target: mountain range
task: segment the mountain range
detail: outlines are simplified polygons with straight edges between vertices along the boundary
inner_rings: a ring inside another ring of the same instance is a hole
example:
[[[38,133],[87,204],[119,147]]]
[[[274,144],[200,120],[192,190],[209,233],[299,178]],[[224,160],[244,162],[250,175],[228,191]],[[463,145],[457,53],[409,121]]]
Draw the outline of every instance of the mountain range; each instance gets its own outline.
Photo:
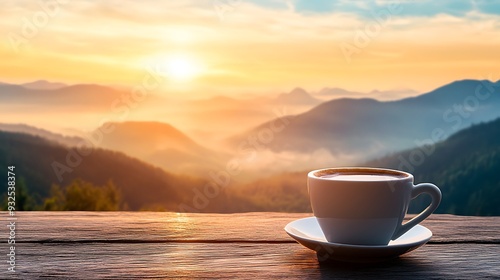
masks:
[[[413,174],[415,179],[415,184],[426,182],[434,183],[441,189],[443,196],[441,203],[435,213],[442,213],[464,215],[496,216],[500,215],[500,165],[500,118],[493,121],[475,125],[454,134],[445,140],[436,142],[426,141],[426,145],[396,153],[379,159],[356,165],[404,170]],[[306,180],[308,171],[301,172],[286,172],[262,179],[241,187],[239,191],[249,200],[258,202],[255,207],[260,211],[310,211],[307,191]],[[409,213],[417,213],[423,210],[429,203],[429,197],[422,195],[413,200],[409,208]]]
[[[45,139],[41,137],[22,133],[0,131],[0,166],[15,166],[16,183],[23,181],[27,187],[28,192],[35,200],[37,204],[43,203],[44,199],[48,197],[52,185],[66,186],[72,183],[77,178],[97,186],[102,186],[111,180],[118,189],[128,210],[153,209],[180,212],[216,212],[220,213],[249,211],[258,207],[250,200],[229,188],[220,188],[215,195],[205,196],[208,180],[199,178],[194,173],[190,176],[182,175],[176,175],[154,166],[121,153],[98,148],[94,148],[90,150],[80,150],[62,145]],[[1,172],[0,180],[7,181],[7,172]],[[0,190],[0,195],[5,196],[7,188]]]
[[[25,134],[0,131],[0,166],[15,166],[17,180],[24,179],[29,191],[40,200],[48,196],[52,184],[66,185],[76,178],[80,178],[95,184],[104,185],[108,180],[112,180],[121,190],[124,200],[132,210],[137,210],[147,204],[161,204],[167,209],[174,210],[178,208],[178,204],[182,197],[182,191],[201,185],[202,181],[170,174],[158,168],[120,153],[95,148],[88,156],[80,156],[72,149],[44,139],[40,137]],[[55,168],[57,163],[64,165],[67,169]],[[68,172],[59,172],[62,182],[58,177],[55,170],[64,170]],[[1,179],[6,181],[6,171],[0,175]]]
[[[206,99],[190,100],[185,97],[178,97],[165,92],[160,89],[147,92],[147,98],[137,101],[133,96],[131,88],[122,88],[90,84],[81,84],[69,85],[42,80],[29,83],[19,84],[0,83],[0,109],[2,113],[2,122],[13,123],[24,123],[65,133],[67,128],[86,130],[95,128],[105,122],[122,122],[128,120],[158,120],[180,127],[192,136],[201,137],[212,144],[224,138],[229,134],[251,127],[275,117],[278,111],[282,114],[295,114],[303,112],[322,102],[314,97],[303,89],[299,88],[277,95],[262,95],[246,98],[216,96]],[[77,127],[73,127],[67,120],[73,120]]]
[[[461,80],[451,83],[419,96],[392,101],[382,101],[366,98],[343,98],[322,102],[317,93],[313,95],[301,88],[272,97],[263,96],[247,99],[225,97],[169,103],[167,108],[158,98],[154,114],[160,121],[116,121],[111,118],[106,122],[91,121],[92,130],[73,136],[66,136],[32,126],[47,115],[38,113],[37,107],[54,114],[49,122],[55,119],[66,126],[76,130],[80,120],[89,118],[93,110],[104,110],[93,116],[98,120],[103,120],[102,113],[109,111],[109,102],[123,97],[124,91],[96,85],[66,85],[41,81],[23,85],[0,84],[0,105],[4,124],[0,124],[0,158],[5,165],[15,164],[30,189],[40,200],[46,197],[52,184],[66,185],[78,177],[100,186],[111,178],[122,191],[127,204],[134,210],[161,205],[162,209],[177,211],[180,204],[191,205],[197,189],[205,188],[210,173],[224,170],[233,160],[243,163],[241,173],[231,177],[231,186],[224,190],[200,211],[215,212],[261,211],[309,211],[305,180],[307,170],[328,166],[359,165],[379,166],[407,170],[415,174],[416,182],[431,181],[442,187],[445,197],[438,212],[476,215],[498,215],[494,208],[498,179],[492,172],[498,169],[498,131],[500,112],[500,81]],[[72,152],[83,143],[93,151],[59,181],[53,169],[53,162],[63,163],[76,159]],[[140,113],[151,109],[150,104],[129,108],[129,119],[149,119]],[[32,114],[30,125],[9,122],[25,113]],[[425,198],[419,198],[410,209],[416,212],[426,204]],[[344,95],[347,91],[339,89],[325,89],[325,96],[332,92]],[[88,135],[103,135],[96,143],[88,143]],[[185,129],[188,120],[200,133]],[[425,159],[422,163],[414,164],[422,153]],[[161,115],[173,111],[180,115]],[[137,186],[144,188],[146,193],[140,193]],[[284,124],[281,129],[275,130],[277,124]]]
[[[55,161],[67,165],[68,155],[72,149],[36,136],[10,132],[0,132],[0,164],[3,166],[16,165],[16,177],[24,179],[30,192],[39,199],[47,195],[52,184],[66,185],[77,177],[100,186],[112,179],[122,193],[125,201],[132,211],[155,206],[172,211],[191,211],[195,200],[207,185],[207,181],[193,176],[181,176],[170,173],[123,154],[102,149],[94,149],[90,155],[83,157],[80,164],[64,175],[63,181],[59,182],[52,166]],[[446,140],[434,143],[429,142],[424,146],[399,152],[361,165],[405,170],[415,175],[415,183],[432,182],[439,186],[443,194],[443,199],[436,213],[447,213],[465,215],[500,215],[500,172],[500,119],[476,125],[454,134]],[[291,212],[305,212],[310,211],[306,182],[307,171],[301,172],[286,172],[257,180],[247,184],[221,188],[219,194],[207,199],[207,206],[196,210],[206,212],[284,211]],[[418,212],[428,204],[425,195],[413,201],[410,208],[411,213]],[[0,180],[6,180],[6,174],[0,174]],[[182,210],[179,205],[189,205]]]
[[[325,102],[304,113],[290,117],[290,124],[282,131],[273,135],[273,140],[264,146],[275,152],[290,152],[310,154],[319,150],[324,150],[332,154],[334,158],[341,158],[345,155],[349,155],[350,160],[338,161],[331,164],[352,164],[363,159],[375,158],[397,151],[413,147],[437,131],[443,134],[443,139],[451,134],[476,123],[492,120],[500,115],[500,81],[496,82],[472,80],[464,80],[451,83],[428,93],[419,96],[396,101],[382,102],[372,99],[353,99],[347,98],[337,99]],[[256,126],[252,129],[228,138],[227,143],[235,147],[250,135],[255,135],[271,126],[277,119]]]
[[[0,84],[0,99],[2,105],[33,106],[37,106],[51,108],[57,107],[65,109],[77,109],[96,110],[109,109],[115,100],[121,100],[122,96],[128,96],[129,92],[122,92],[106,86],[86,84],[60,87],[54,86],[40,86],[38,82],[35,87],[33,83],[26,85],[22,85]]]

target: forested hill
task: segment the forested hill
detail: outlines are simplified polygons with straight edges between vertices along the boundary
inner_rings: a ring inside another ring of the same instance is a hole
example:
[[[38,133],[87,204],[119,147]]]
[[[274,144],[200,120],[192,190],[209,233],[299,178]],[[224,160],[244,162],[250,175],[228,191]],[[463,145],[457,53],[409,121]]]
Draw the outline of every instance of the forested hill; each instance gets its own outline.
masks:
[[[197,179],[178,176],[167,173],[160,169],[120,153],[101,149],[94,149],[89,155],[83,156],[77,153],[75,149],[62,146],[39,137],[25,134],[0,131],[0,166],[6,168],[11,165],[15,166],[15,174],[18,179],[23,178],[30,194],[36,198],[40,204],[49,194],[52,184],[57,184],[63,186],[69,184],[75,179],[79,178],[96,185],[104,185],[110,180],[119,187],[124,200],[132,210],[137,210],[147,205],[161,204],[163,208],[177,211],[179,202],[187,195],[187,190],[198,185],[203,185],[202,181]],[[7,169],[0,172],[0,178],[1,182],[7,182]],[[54,169],[54,162],[60,164],[57,169],[60,173],[62,181],[59,180]],[[6,187],[2,192],[6,192]]]
[[[497,120],[472,126],[453,135],[446,140],[432,146],[425,146],[405,151],[368,163],[371,166],[401,169],[414,173],[416,182],[432,182],[439,186],[443,194],[443,199],[437,213],[450,213],[462,215],[500,215],[500,119]],[[424,199],[418,199],[416,204],[421,208],[425,203]],[[414,205],[411,209],[416,210]]]

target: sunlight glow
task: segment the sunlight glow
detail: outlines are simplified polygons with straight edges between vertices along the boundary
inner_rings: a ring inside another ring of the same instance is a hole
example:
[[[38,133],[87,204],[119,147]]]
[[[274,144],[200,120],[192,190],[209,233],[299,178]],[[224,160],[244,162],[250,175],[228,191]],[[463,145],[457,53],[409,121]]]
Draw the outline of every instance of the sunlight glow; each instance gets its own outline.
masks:
[[[167,77],[177,81],[182,81],[191,80],[201,73],[201,68],[199,64],[195,60],[188,56],[184,55],[176,55],[165,59],[164,65],[166,72]]]

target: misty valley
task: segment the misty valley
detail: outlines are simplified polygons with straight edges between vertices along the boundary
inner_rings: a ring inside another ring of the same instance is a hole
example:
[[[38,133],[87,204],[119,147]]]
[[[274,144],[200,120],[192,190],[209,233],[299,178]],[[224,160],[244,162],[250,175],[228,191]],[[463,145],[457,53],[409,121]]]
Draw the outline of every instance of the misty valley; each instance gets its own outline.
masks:
[[[136,100],[128,89],[86,84],[70,85],[41,81],[25,84],[0,84],[0,161],[6,165],[15,165],[20,179],[20,207],[26,210],[145,210],[187,212],[217,212],[224,213],[262,211],[311,212],[306,181],[307,172],[317,168],[360,165],[404,170],[415,174],[415,182],[434,181],[443,192],[443,201],[436,212],[465,215],[500,215],[500,109],[500,81],[478,80],[458,80],[421,95],[413,90],[358,92],[337,88],[327,88],[312,93],[298,87],[287,93],[263,95],[248,94],[241,97],[216,96],[206,99],[176,98],[156,92]],[[418,212],[428,204],[427,197],[418,197],[411,205],[410,212]],[[6,182],[5,173],[0,178]]]

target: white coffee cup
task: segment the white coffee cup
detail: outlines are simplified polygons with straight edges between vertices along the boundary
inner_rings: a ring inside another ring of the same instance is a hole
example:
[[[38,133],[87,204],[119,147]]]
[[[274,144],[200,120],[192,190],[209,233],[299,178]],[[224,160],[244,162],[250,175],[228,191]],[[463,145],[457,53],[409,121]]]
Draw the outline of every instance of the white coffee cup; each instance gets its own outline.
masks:
[[[308,188],[312,209],[328,242],[359,245],[387,245],[390,241],[396,239],[425,219],[438,207],[441,200],[441,193],[438,187],[429,183],[413,185],[413,175],[402,171],[376,168],[351,167],[331,168],[312,171],[308,173]],[[425,192],[431,196],[432,202],[425,210],[406,223],[402,224],[411,199]]]

